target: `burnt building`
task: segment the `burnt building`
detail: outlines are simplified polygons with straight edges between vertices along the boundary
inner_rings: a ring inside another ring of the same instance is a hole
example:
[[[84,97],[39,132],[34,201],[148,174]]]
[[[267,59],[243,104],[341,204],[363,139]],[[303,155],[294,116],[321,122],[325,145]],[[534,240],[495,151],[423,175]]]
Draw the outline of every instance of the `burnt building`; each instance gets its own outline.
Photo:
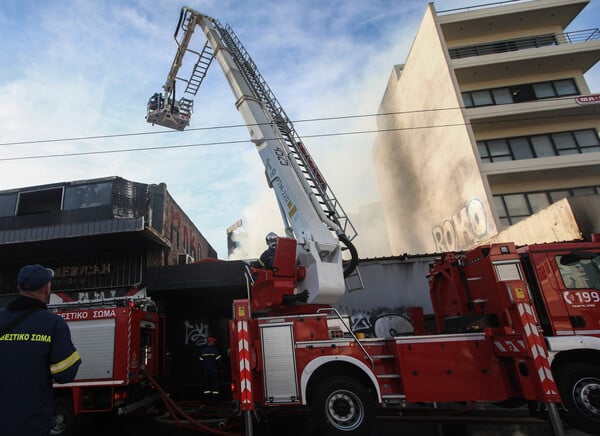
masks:
[[[102,298],[103,293],[119,293],[143,286],[147,268],[187,263],[204,258],[216,258],[216,252],[169,193],[165,184],[146,184],[129,181],[119,177],[109,177],[97,179],[67,182],[0,191],[0,294],[15,293],[17,272],[23,264],[39,263],[54,269],[53,291],[77,291],[77,298]]]

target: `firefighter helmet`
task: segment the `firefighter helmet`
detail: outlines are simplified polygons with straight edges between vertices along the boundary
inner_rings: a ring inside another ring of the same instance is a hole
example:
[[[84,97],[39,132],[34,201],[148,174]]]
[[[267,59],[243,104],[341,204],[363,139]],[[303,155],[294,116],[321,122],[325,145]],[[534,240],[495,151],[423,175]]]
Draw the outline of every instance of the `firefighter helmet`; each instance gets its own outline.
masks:
[[[277,234],[273,232],[269,232],[266,236],[266,242],[269,247],[275,246],[277,242],[277,238],[278,238]]]

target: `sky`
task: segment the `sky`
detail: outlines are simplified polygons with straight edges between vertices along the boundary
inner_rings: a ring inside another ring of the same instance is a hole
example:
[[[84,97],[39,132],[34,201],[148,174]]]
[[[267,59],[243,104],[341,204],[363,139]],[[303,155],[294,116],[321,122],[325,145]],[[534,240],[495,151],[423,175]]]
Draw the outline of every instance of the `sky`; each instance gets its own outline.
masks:
[[[382,223],[359,218],[374,211],[379,197],[371,156],[377,111],[393,66],[404,62],[429,1],[423,0],[187,0],[186,4],[170,0],[0,0],[0,97],[0,190],[76,180],[115,176],[142,183],[166,183],[169,192],[217,252],[220,259],[227,259],[226,229],[240,218],[244,221],[244,251],[237,257],[257,257],[264,247],[264,236],[269,230],[284,234],[274,194],[267,187],[260,158],[234,105],[234,97],[215,61],[194,100],[194,112],[188,131],[178,132],[145,123],[146,104],[151,94],[161,91],[176,50],[173,38],[181,7],[185,5],[231,25],[290,119],[351,220],[358,217],[356,244],[361,258],[397,254],[374,242],[386,238]],[[593,0],[567,30],[582,30],[600,26],[600,0]],[[437,11],[490,3],[470,0],[442,0],[433,2]],[[598,65],[585,74],[591,92],[600,92],[600,69]],[[204,38],[197,38],[195,49],[200,50]],[[84,156],[80,153],[115,151]],[[156,150],[126,151],[138,148],[152,148]]]

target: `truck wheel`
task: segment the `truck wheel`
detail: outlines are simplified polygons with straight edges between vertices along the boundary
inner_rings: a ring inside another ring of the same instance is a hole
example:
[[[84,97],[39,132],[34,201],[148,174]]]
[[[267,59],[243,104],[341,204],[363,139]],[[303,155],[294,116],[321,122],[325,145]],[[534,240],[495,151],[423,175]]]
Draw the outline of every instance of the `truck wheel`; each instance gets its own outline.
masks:
[[[363,385],[348,377],[333,377],[328,379],[321,381],[312,398],[311,406],[315,423],[326,436],[352,435],[356,436],[369,434],[369,430],[375,420],[375,408],[367,390]]]
[[[566,366],[561,370],[557,379],[557,383],[563,403],[565,409],[564,414],[566,421],[574,427],[585,432],[593,434],[600,434],[600,367],[585,363],[576,362]]]
[[[50,434],[52,436],[71,436],[73,432],[75,421],[72,402],[69,398],[63,397],[56,397],[54,400],[54,410],[55,426],[51,429]]]

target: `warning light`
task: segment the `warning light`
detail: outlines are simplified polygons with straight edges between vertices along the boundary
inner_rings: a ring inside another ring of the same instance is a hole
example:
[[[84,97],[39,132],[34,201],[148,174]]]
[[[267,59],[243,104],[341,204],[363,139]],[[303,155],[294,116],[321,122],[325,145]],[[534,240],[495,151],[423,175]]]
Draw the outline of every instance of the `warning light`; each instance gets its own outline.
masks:
[[[232,382],[231,385],[231,391],[232,393],[236,393],[237,389],[236,388],[236,384]]]
[[[131,308],[135,308],[135,303],[134,301],[130,299],[129,301],[128,299],[128,306]]]

